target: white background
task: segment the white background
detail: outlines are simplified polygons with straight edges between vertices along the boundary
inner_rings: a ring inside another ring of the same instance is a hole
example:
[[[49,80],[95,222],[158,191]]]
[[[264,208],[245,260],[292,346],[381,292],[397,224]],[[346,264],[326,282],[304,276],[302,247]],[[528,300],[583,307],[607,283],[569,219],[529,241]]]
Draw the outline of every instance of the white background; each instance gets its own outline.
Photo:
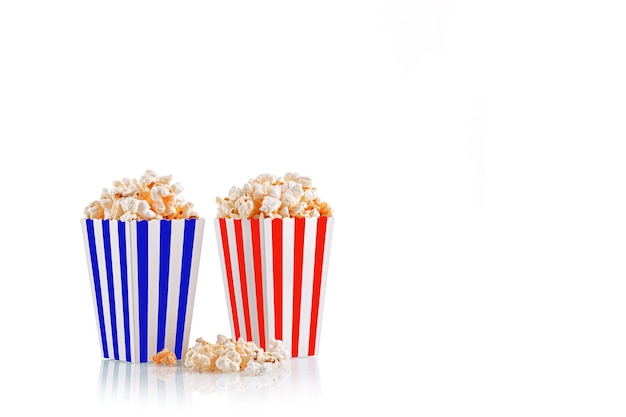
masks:
[[[156,413],[158,401],[140,407],[99,397],[101,362],[79,221],[85,207],[116,179],[140,176],[150,168],[185,185],[184,197],[208,220],[216,215],[215,197],[261,173],[297,172],[311,176],[321,196],[334,207],[336,220],[318,367],[320,391],[309,396],[274,395],[262,408],[258,396],[238,396],[236,402],[273,415],[297,412],[311,416],[333,411],[435,416],[468,415],[492,416],[623,415],[626,410],[626,166],[623,146],[626,139],[626,10],[623,2],[597,1],[285,1],[175,2],[153,1],[22,1],[0,2],[0,176],[2,183],[0,331],[3,389],[0,407],[21,412],[52,411],[113,415]],[[207,224],[191,336],[210,340],[229,329],[214,234]],[[192,394],[184,407],[188,414],[233,411],[229,393]]]

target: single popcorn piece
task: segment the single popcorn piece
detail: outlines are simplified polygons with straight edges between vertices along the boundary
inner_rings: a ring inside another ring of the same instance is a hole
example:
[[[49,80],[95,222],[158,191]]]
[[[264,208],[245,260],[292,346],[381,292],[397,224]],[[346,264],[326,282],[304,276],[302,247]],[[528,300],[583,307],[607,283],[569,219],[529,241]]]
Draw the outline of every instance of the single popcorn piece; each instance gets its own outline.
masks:
[[[142,220],[167,220],[199,218],[198,214],[194,211],[193,204],[186,202],[181,195],[183,188],[180,183],[171,183],[172,175],[158,176],[153,170],[147,170],[141,178],[135,179],[124,178],[120,181],[113,181],[111,190],[104,188],[99,199],[89,204],[84,210],[85,217],[89,219],[105,219],[125,221]]]
[[[289,172],[280,177],[265,173],[251,179],[241,187],[231,187],[226,198],[217,197],[216,202],[218,206],[217,218],[251,219],[268,218],[283,218],[333,216],[333,211],[330,205],[320,199],[310,177],[300,175],[294,172]]]
[[[151,358],[154,363],[158,365],[171,366],[177,364],[177,358],[175,354],[166,348],[159,352]]]
[[[216,360],[216,367],[220,370],[224,372],[234,372],[239,371],[242,361],[241,355],[234,349],[228,349],[220,356]]]
[[[282,341],[272,340],[267,351],[259,347],[253,342],[246,341],[242,338],[236,341],[219,334],[215,343],[208,342],[201,338],[196,339],[195,345],[188,349],[183,356],[183,366],[202,372],[219,372],[230,373],[243,371],[248,375],[260,375],[287,365],[290,356],[283,346]]]

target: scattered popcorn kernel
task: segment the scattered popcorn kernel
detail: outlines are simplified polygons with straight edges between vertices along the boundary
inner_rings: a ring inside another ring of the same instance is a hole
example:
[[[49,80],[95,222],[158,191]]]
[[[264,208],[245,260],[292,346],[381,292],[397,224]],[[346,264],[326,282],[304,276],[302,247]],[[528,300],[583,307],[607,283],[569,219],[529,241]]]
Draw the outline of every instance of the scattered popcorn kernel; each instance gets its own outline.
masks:
[[[208,342],[201,338],[196,339],[195,345],[188,349],[183,356],[183,366],[202,372],[222,372],[229,373],[242,371],[250,375],[260,375],[269,371],[286,366],[290,355],[284,348],[282,342],[274,340],[270,342],[268,350],[265,351],[252,342],[248,342],[241,338],[236,341],[219,334],[215,343]]]
[[[139,220],[167,220],[200,218],[193,208],[193,204],[186,202],[181,195],[183,188],[180,183],[171,184],[172,175],[160,176],[148,169],[140,179],[134,179],[124,178],[120,181],[112,181],[113,187],[109,190],[104,187],[99,200],[93,201],[84,210],[85,217],[89,219],[106,219],[126,221]]]
[[[165,348],[151,358],[154,363],[158,365],[171,366],[177,364],[177,359],[175,354],[166,348]]]
[[[320,200],[310,177],[301,175],[293,172],[287,172],[283,177],[279,177],[265,173],[251,179],[241,187],[232,186],[226,198],[217,197],[216,202],[218,206],[217,213],[217,218],[232,218],[237,219],[280,218],[332,216],[333,212],[329,204]]]

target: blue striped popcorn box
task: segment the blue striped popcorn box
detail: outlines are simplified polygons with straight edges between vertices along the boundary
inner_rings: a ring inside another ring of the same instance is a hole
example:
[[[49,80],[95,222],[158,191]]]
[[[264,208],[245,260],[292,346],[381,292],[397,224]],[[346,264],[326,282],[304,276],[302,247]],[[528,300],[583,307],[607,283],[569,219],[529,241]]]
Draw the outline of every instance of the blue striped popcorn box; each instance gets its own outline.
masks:
[[[236,219],[216,218],[214,223],[232,334],[235,339],[242,337],[265,349],[271,340],[281,340],[286,350],[294,357],[316,356],[319,352],[322,319],[328,275],[330,249],[334,217],[322,217],[312,218],[257,219]]]
[[[81,223],[87,260],[88,272],[96,318],[97,330],[103,358],[132,362],[149,362],[153,355],[166,348],[180,359],[188,347],[205,220],[199,219],[122,221],[82,219]]]

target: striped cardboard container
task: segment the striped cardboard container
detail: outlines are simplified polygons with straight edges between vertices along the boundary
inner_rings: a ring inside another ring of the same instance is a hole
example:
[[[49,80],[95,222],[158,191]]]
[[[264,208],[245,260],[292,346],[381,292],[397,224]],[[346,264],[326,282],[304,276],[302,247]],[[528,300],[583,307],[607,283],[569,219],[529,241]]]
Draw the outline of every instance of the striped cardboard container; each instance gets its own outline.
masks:
[[[91,286],[102,357],[129,362],[148,362],[153,355],[165,348],[174,352],[179,360],[188,346],[204,227],[204,219],[122,221],[81,219],[87,261],[89,282]]]
[[[334,217],[320,217],[315,218],[258,219],[215,219],[214,223],[232,334],[235,339],[242,337],[265,349],[271,339],[281,340],[292,357],[317,356],[319,349],[322,317],[327,280],[330,249]]]

